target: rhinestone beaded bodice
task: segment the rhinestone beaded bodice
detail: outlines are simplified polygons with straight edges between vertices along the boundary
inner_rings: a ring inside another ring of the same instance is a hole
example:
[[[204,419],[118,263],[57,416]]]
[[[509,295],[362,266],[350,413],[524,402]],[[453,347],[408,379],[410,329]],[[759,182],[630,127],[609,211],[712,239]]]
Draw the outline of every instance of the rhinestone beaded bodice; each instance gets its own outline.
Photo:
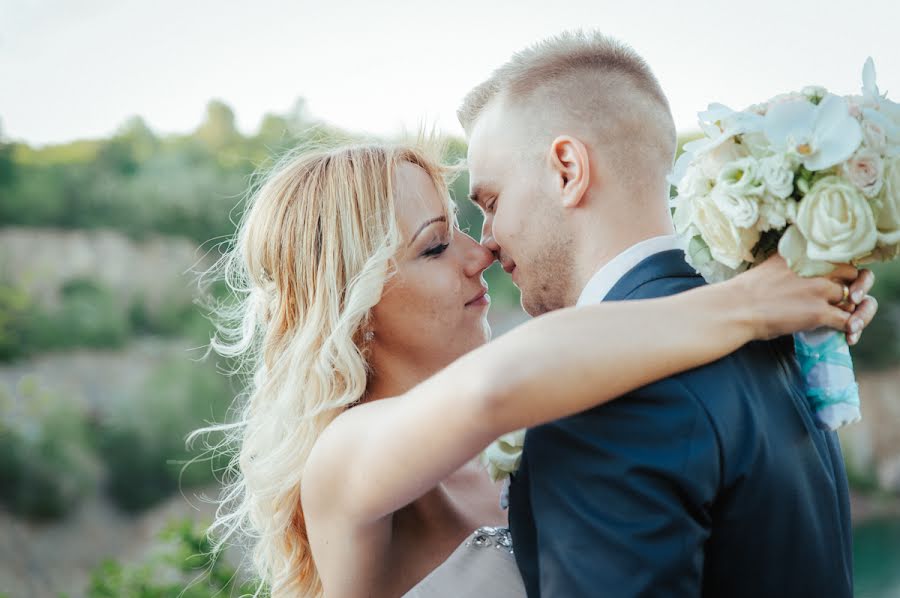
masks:
[[[494,598],[526,598],[525,589],[514,559],[511,536],[508,529],[488,526],[477,529],[446,560],[406,594],[402,598],[457,598],[461,596],[488,595]]]

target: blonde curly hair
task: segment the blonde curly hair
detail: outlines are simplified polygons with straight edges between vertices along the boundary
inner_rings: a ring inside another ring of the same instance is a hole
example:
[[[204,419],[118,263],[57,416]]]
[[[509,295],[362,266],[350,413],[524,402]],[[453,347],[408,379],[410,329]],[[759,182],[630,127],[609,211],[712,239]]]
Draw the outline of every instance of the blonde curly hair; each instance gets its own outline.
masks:
[[[321,432],[336,416],[365,396],[369,375],[364,335],[371,308],[378,303],[401,241],[394,201],[394,174],[401,162],[421,166],[447,201],[448,222],[452,222],[448,186],[449,169],[440,164],[441,145],[433,140],[407,145],[371,144],[295,152],[274,168],[251,198],[230,249],[213,268],[240,300],[217,309],[217,333],[210,346],[219,354],[237,360],[248,384],[234,405],[235,422],[198,429],[192,436],[224,432],[225,440],[213,448],[233,453],[224,495],[210,531],[214,534],[216,551],[242,537],[252,546],[253,570],[262,582],[259,592],[268,591],[274,596],[321,597],[321,583],[311,555],[300,497],[301,478],[308,455]]]

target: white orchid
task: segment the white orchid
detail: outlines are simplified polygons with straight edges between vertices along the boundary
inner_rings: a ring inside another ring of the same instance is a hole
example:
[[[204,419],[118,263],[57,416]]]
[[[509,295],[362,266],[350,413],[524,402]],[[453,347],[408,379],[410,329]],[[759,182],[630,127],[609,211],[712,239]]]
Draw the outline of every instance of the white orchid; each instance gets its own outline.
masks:
[[[874,62],[872,58],[869,56],[864,64],[862,79],[863,77],[862,93],[865,98],[870,99],[881,98],[877,84]]]
[[[863,83],[861,91],[864,103],[867,107],[874,107],[891,119],[896,126],[900,127],[900,105],[888,99],[881,93],[877,84],[874,62],[870,56],[866,61],[863,70]]]
[[[772,106],[764,118],[764,126],[765,134],[776,151],[795,153],[806,168],[811,171],[824,170],[849,159],[861,144],[863,137],[859,122],[850,115],[847,102],[844,98],[828,94],[817,106],[805,100],[792,101]]]
[[[741,134],[762,130],[762,118],[759,114],[743,111],[736,111],[722,104],[714,103],[708,106],[707,110],[698,114],[699,123],[704,133],[709,137],[714,139],[722,137],[726,139]]]
[[[756,113],[744,111],[735,111],[723,104],[713,103],[708,106],[707,110],[698,114],[699,125],[708,138],[701,140],[705,143],[695,144],[691,149],[694,156],[699,156],[713,150],[727,141],[739,135],[759,132],[763,130],[763,117]]]
[[[700,138],[683,144],[683,152],[675,162],[672,170],[667,179],[670,184],[677,187],[682,184],[682,180],[688,172],[689,169],[696,160],[696,154],[710,141],[705,138]]]

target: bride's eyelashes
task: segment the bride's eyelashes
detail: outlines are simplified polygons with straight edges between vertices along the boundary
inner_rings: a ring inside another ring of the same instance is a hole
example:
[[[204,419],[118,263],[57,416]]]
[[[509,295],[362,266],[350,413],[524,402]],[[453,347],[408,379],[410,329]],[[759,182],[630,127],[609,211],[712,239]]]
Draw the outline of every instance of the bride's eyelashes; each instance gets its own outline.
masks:
[[[449,247],[449,243],[445,243],[436,245],[428,249],[422,253],[422,257],[430,258],[439,256],[441,254]]]

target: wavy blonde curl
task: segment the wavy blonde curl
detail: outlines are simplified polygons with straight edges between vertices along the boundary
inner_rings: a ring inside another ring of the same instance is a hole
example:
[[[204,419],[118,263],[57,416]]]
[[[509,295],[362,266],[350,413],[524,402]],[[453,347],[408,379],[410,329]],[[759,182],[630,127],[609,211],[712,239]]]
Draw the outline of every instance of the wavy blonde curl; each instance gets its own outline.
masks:
[[[221,356],[235,359],[247,385],[233,408],[234,422],[198,429],[192,436],[224,433],[224,440],[212,448],[233,454],[224,492],[211,529],[217,551],[241,538],[251,546],[253,570],[261,582],[258,592],[280,597],[321,597],[321,583],[312,558],[301,505],[300,486],[306,460],[319,435],[335,417],[364,397],[369,377],[364,334],[372,307],[378,303],[401,241],[394,199],[395,172],[401,163],[415,164],[427,172],[451,209],[447,186],[451,170],[441,165],[441,145],[433,140],[407,145],[372,144],[344,146],[328,150],[300,150],[286,157],[267,175],[249,201],[229,251],[216,264],[212,270],[225,281],[238,301],[218,305],[217,332],[210,345]]]

